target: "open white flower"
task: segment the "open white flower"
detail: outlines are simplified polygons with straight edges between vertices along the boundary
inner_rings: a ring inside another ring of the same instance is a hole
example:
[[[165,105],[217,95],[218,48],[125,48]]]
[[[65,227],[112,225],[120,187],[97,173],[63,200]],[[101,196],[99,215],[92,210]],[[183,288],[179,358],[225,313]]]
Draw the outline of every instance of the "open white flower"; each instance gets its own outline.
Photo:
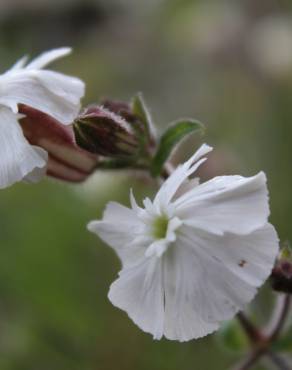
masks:
[[[164,183],[156,195],[153,202],[149,199],[144,200],[144,208],[139,208],[131,194],[131,209],[112,202],[108,204],[102,221],[89,222],[88,228],[115,249],[122,262],[122,269],[117,280],[110,287],[109,298],[114,305],[126,311],[132,320],[143,330],[153,334],[154,338],[159,339],[163,336],[170,339],[184,341],[204,336],[216,330],[222,321],[230,319],[250,301],[271,272],[278,249],[278,238],[273,226],[268,223],[269,209],[265,173],[260,173],[254,177],[228,176],[217,177],[202,184],[196,179],[188,179],[206,159],[201,157],[212,150],[209,146],[203,145],[187,162],[179,166]]]
[[[65,125],[71,124],[78,113],[80,108],[80,100],[84,93],[84,85],[82,81],[74,77],[68,76],[57,72],[41,69],[53,61],[70,53],[71,48],[60,48],[42,54],[27,65],[27,58],[25,57],[20,60],[9,70],[0,76],[0,163],[0,188],[6,187],[20,180],[37,181],[44,175],[47,162],[47,155],[46,151],[39,147],[30,145],[24,136],[18,120],[23,116],[19,114],[19,105],[22,104],[28,106],[48,115]]]

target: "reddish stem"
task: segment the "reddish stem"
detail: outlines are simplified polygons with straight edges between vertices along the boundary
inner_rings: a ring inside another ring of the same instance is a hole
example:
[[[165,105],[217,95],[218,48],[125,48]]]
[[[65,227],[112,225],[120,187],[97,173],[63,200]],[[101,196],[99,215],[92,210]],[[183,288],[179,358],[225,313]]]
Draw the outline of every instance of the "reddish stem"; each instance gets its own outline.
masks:
[[[291,296],[287,294],[284,296],[280,297],[281,301],[279,307],[277,307],[275,312],[275,316],[272,321],[275,322],[270,335],[269,334],[269,338],[270,342],[273,342],[277,340],[284,326],[291,307]]]
[[[237,314],[237,318],[245,332],[249,339],[251,343],[259,343],[266,342],[266,338],[261,331],[261,330],[256,327],[247,317],[242,311]]]
[[[253,365],[255,365],[264,353],[265,353],[263,349],[257,349],[249,354],[249,356],[240,363],[235,366],[232,370],[246,370],[250,369]]]

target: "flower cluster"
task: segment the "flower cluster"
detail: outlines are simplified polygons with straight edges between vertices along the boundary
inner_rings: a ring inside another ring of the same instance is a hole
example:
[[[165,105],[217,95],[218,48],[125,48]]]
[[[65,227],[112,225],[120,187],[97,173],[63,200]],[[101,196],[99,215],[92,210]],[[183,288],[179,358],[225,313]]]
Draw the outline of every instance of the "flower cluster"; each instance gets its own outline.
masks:
[[[107,100],[102,105],[90,107],[80,112],[80,101],[84,94],[84,83],[77,78],[44,69],[51,62],[70,53],[70,48],[60,48],[43,54],[28,64],[26,56],[0,77],[0,138],[1,148],[0,171],[0,189],[22,180],[33,182],[39,181],[45,174],[60,179],[73,182],[83,181],[98,167],[102,169],[103,157],[111,158],[107,168],[140,168],[155,177],[160,176],[166,178],[153,200],[146,198],[141,208],[130,193],[131,208],[112,202],[108,203],[102,220],[89,222],[88,228],[114,249],[122,262],[122,267],[117,280],[110,286],[109,299],[114,305],[126,311],[131,319],[144,331],[152,334],[155,339],[165,338],[182,341],[202,337],[217,330],[222,322],[230,319],[250,302],[272,271],[278,251],[278,236],[273,226],[268,222],[269,204],[266,176],[263,172],[248,178],[240,176],[219,176],[201,184],[198,178],[191,177],[205,161],[212,148],[205,144],[187,161],[179,166],[168,176],[167,160],[174,146],[186,135],[203,127],[199,122],[188,119],[177,121],[164,133],[158,143],[152,129],[152,120],[140,95],[131,104]],[[291,282],[291,272],[281,263],[273,273],[286,272]]]

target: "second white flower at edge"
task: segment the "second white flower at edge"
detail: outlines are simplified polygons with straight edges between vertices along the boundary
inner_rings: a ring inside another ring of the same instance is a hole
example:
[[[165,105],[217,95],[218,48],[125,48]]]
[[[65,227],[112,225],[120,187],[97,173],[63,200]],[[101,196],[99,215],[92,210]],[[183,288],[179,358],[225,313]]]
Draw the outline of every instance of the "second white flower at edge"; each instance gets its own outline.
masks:
[[[53,61],[66,55],[71,52],[71,48],[60,48],[45,52],[26,65],[27,60],[26,56],[20,60],[9,70],[0,76],[0,188],[4,188],[12,184],[21,180],[32,181],[38,181],[45,174],[48,157],[47,152],[43,149],[37,146],[30,145],[24,135],[18,120],[24,116],[19,113],[19,104],[23,104],[44,113],[58,121],[63,125],[67,125],[71,124],[78,113],[80,108],[80,100],[84,93],[84,83],[77,78],[69,76],[56,72],[47,70],[43,68]]]
[[[230,319],[249,302],[253,299],[258,287],[262,285],[271,272],[278,250],[278,238],[273,226],[268,223],[269,209],[266,179],[264,172],[249,178],[238,176],[221,176],[201,184],[195,179],[187,180],[207,158],[201,158],[213,149],[204,144],[187,162],[179,166],[160,188],[153,201],[148,198],[144,200],[144,208],[140,208],[131,193],[131,209],[114,202],[109,203],[104,213],[103,220],[89,223],[88,228],[115,249],[122,262],[122,269],[117,280],[112,284],[109,293],[109,298],[114,305],[126,311],[131,319],[143,330],[152,334],[156,340],[164,336],[169,339],[184,341],[204,336],[218,329],[221,322]]]

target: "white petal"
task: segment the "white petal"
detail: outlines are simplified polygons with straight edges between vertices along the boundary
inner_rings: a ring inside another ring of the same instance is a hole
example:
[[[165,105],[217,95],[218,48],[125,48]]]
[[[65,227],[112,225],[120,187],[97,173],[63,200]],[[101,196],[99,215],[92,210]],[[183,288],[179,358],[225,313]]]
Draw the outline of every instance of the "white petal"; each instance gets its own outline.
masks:
[[[114,224],[119,224],[121,223],[129,226],[129,228],[131,224],[136,224],[137,222],[136,214],[133,210],[122,205],[116,202],[109,202],[106,207],[103,214],[103,219],[106,221],[112,222]]]
[[[80,107],[80,99],[84,94],[84,85],[82,81],[76,78],[67,76],[56,72],[41,70],[28,71],[24,70],[20,70],[0,76],[0,104],[6,105],[14,111],[17,111],[17,104],[22,103],[41,111],[51,116],[64,124],[68,124],[72,123],[79,111]]]
[[[169,221],[167,231],[166,237],[165,237],[168,242],[174,242],[176,239],[176,230],[182,225],[182,221],[179,218],[175,217]]]
[[[261,286],[270,274],[275,262],[279,249],[279,242],[277,234],[274,228],[271,224],[266,224],[265,226],[247,235],[239,235],[227,233],[221,237],[198,230],[189,228],[187,232],[194,245],[206,251],[212,257],[223,265],[234,274],[247,283],[252,286],[257,287]]]
[[[52,62],[58,59],[68,55],[72,52],[72,49],[68,47],[62,47],[64,48],[59,48],[48,51],[43,53],[39,56],[36,58],[26,66],[26,69],[31,69],[29,70],[36,69],[40,69],[46,66]]]
[[[165,300],[164,334],[166,338],[173,340],[186,341],[202,337],[215,331],[219,327],[218,323],[208,322],[201,317],[197,308],[199,297],[196,292],[196,287],[198,283],[197,279],[200,279],[197,262],[190,258],[187,250],[177,250],[183,246],[175,246],[166,253],[164,261],[164,278]]]
[[[36,169],[43,169],[46,165],[46,159],[39,154],[38,150],[31,146],[24,137],[20,126],[18,122],[18,116],[5,107],[0,107],[0,143],[1,149],[0,172],[0,188],[4,188],[25,178],[29,174]]]
[[[269,214],[268,193],[266,183],[266,177],[264,173],[260,173],[254,177],[246,178],[239,176],[227,176],[215,178],[195,188],[181,197],[177,199],[174,203],[177,208],[177,213],[180,218],[184,220],[184,223],[207,231],[218,235],[222,235],[226,232],[230,232],[238,234],[247,234],[261,227],[266,224]]]
[[[145,248],[133,245],[133,241],[140,233],[141,224],[134,211],[115,202],[109,202],[105,211],[103,221],[93,221],[88,224],[88,229],[99,236],[102,240],[113,248],[121,259],[123,266],[132,265],[142,258],[144,258]]]
[[[188,161],[181,165],[176,168],[176,169],[170,176],[163,184],[156,195],[154,202],[155,204],[159,204],[163,207],[167,206],[167,205],[183,183],[190,175],[194,173],[197,169],[206,159],[205,157],[199,161],[200,158],[210,152],[213,149],[204,143],[199,149]]]
[[[183,226],[180,230],[180,234],[176,243],[177,247],[173,249],[175,254],[175,263],[181,264],[183,271],[183,277],[180,285],[177,289],[183,286],[186,291],[185,299],[200,318],[207,322],[220,324],[222,321],[231,319],[238,311],[244,308],[246,304],[252,300],[257,290],[254,285],[250,285],[249,281],[234,273],[231,269],[226,267],[219,258],[211,254],[206,246],[206,241],[194,237],[193,233],[189,232],[190,228]]]
[[[156,240],[148,246],[145,252],[145,256],[147,257],[158,256],[156,257],[161,257],[163,253],[167,250],[168,244],[169,244],[167,240],[163,239],[158,239],[160,240]]]
[[[161,260],[154,257],[142,261],[141,263],[130,268],[123,269],[120,273],[119,278],[110,286],[109,297],[110,301],[117,307],[126,311],[130,318],[144,331],[152,334],[155,339],[159,339],[163,336],[164,316],[164,298],[162,274]]]
[[[28,56],[26,55],[24,56],[20,59],[10,68],[8,72],[10,71],[14,71],[24,68],[24,67],[28,60]]]
[[[130,203],[133,210],[138,214],[138,213],[143,209],[139,207],[134,196],[133,191],[131,188],[130,193]]]
[[[200,185],[200,180],[197,176],[196,178],[188,179],[187,178],[181,186],[180,186],[178,190],[175,194],[173,198],[174,199],[176,199],[180,197],[191,190]]]
[[[30,173],[23,178],[23,181],[29,183],[36,183],[40,181],[46,174],[47,168],[47,166],[43,166],[45,167],[37,167],[33,169]],[[48,153],[44,150],[42,148],[35,146],[31,146],[34,148],[35,152],[39,154],[39,155],[45,162],[46,164],[48,161]]]

